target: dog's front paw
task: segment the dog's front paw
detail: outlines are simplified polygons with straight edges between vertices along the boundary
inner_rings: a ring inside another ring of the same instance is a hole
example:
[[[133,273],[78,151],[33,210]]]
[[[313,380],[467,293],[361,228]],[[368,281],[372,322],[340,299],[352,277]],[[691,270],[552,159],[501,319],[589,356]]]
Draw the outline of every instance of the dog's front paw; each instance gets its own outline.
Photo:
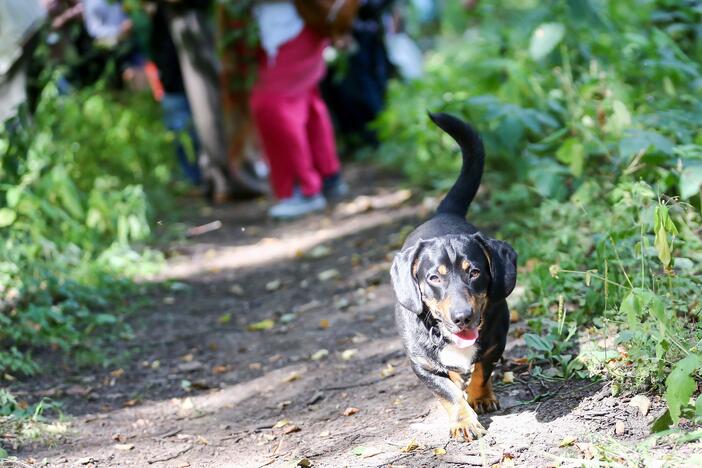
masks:
[[[486,430],[478,420],[476,414],[471,411],[472,414],[468,414],[458,420],[452,422],[450,428],[450,434],[453,439],[462,439],[465,441],[469,442],[479,438],[486,434]]]
[[[481,395],[472,395],[468,391],[468,402],[473,409],[479,414],[481,414],[498,410],[500,407],[499,401],[492,391],[489,392],[480,394]]]

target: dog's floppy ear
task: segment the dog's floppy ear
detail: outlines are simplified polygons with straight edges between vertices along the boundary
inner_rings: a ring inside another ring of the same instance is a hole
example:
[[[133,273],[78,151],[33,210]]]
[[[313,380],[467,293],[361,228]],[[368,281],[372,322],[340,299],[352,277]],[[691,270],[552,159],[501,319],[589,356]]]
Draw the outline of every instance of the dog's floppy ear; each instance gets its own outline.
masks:
[[[421,314],[423,307],[420,290],[413,269],[416,260],[423,243],[419,242],[413,246],[405,249],[396,254],[390,271],[393,288],[398,302],[405,308],[417,314]]]
[[[481,233],[477,233],[475,236],[480,243],[489,263],[491,278],[490,286],[488,292],[489,298],[493,301],[498,301],[504,299],[510,295],[516,285],[517,267],[517,254],[511,246],[505,242],[484,237]]]

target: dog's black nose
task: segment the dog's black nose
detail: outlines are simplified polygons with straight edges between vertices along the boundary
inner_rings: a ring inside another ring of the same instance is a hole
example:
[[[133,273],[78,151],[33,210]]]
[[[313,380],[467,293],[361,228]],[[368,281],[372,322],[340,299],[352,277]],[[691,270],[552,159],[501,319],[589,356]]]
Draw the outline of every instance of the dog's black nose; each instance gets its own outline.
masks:
[[[463,309],[461,310],[455,311],[451,313],[451,318],[455,325],[462,329],[466,328],[471,321],[473,317],[473,311],[470,309]]]

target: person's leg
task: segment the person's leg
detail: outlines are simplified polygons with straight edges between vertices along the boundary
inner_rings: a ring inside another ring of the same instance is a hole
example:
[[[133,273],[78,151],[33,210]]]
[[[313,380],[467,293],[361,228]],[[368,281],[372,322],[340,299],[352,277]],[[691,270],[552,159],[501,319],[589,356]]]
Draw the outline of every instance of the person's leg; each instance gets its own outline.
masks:
[[[227,149],[222,116],[218,77],[218,63],[213,32],[206,13],[195,9],[175,12],[170,10],[168,17],[169,28],[176,47],[187,95],[190,103],[194,122],[201,146],[200,166],[204,177],[213,187],[215,200],[220,201],[226,197],[230,188],[227,171]]]
[[[187,98],[184,94],[178,93],[165,93],[162,99],[161,103],[164,114],[164,120],[167,129],[175,133],[175,147],[180,167],[187,179],[194,185],[199,185],[200,181],[200,172],[197,164],[190,155],[197,155],[197,148],[196,136],[192,130],[192,117]],[[190,137],[190,145],[184,145],[186,137]]]
[[[316,88],[310,92],[308,101],[309,109],[309,116],[306,125],[307,138],[309,143],[314,167],[322,178],[332,176],[336,174],[340,171],[340,164],[336,149],[335,136],[330,116],[326,105],[320,96],[319,92]]]
[[[293,194],[295,184],[298,184],[303,195],[312,196],[319,194],[321,190],[321,179],[314,167],[306,126],[309,112],[309,101],[306,96],[282,96],[261,90],[254,89],[251,98],[251,111],[265,154],[269,161],[271,182],[275,195],[280,199],[290,198]]]

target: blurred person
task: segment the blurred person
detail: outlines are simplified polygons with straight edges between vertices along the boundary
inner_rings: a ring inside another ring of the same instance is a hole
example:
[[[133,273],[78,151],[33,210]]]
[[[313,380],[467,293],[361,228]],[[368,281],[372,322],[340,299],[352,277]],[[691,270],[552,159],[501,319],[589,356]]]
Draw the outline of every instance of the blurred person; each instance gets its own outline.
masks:
[[[137,44],[136,40],[132,36],[134,24],[123,8],[121,2],[105,0],[82,0],[84,24],[88,34],[93,38],[95,45],[103,51],[103,58],[107,60],[114,57],[123,82],[141,90],[147,86],[143,70],[145,63],[145,59]]]
[[[335,117],[340,131],[359,140],[353,143],[360,145],[377,145],[376,134],[367,127],[383,108],[388,81],[393,72],[393,66],[390,62],[384,38],[385,30],[383,19],[395,0],[361,0],[359,12],[352,29],[352,42],[348,47],[348,62],[339,71],[335,70],[325,78],[322,88],[326,99]]]
[[[47,15],[45,3],[38,0],[3,0],[0,4],[0,126],[7,120],[16,116],[18,110],[27,100],[27,70],[28,62],[36,46],[38,32],[45,20]]]
[[[250,99],[251,112],[270,166],[270,182],[278,202],[268,210],[271,218],[290,219],[324,209],[328,198],[338,198],[346,194],[348,188],[341,178],[341,167],[337,153],[332,124],[325,104],[320,96],[318,85],[325,73],[325,65],[322,54],[329,41],[304,24],[291,1],[257,1],[253,12],[259,26],[261,47],[257,80],[253,87]]]
[[[166,15],[170,33],[176,48],[185,89],[190,105],[196,130],[201,146],[199,162],[202,176],[210,199],[215,204],[227,201],[233,193],[256,194],[260,192],[260,179],[257,174],[248,172],[244,167],[231,169],[228,163],[227,139],[224,124],[219,78],[220,66],[216,51],[214,31],[210,15],[212,0],[161,0],[160,3],[166,7]]]
[[[162,109],[166,128],[176,134],[175,147],[178,162],[183,174],[192,185],[197,186],[201,185],[201,176],[199,167],[196,160],[192,160],[191,155],[199,153],[199,142],[193,126],[192,115],[179,65],[177,51],[169,32],[165,10],[162,5],[157,5],[152,17],[151,30],[151,56],[157,68],[159,81],[163,92],[158,96]],[[187,147],[182,139],[186,135],[190,140],[191,146]]]

